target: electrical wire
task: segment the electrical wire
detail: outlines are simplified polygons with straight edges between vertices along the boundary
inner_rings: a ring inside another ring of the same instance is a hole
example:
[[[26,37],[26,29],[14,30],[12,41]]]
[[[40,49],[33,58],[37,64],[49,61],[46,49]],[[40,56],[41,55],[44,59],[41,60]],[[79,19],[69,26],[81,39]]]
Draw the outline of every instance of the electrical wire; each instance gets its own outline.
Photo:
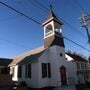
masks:
[[[61,19],[59,20],[61,20],[69,26],[67,27],[71,27],[70,28],[75,30],[76,31],[77,30],[82,36],[83,38],[83,36],[86,37],[85,35],[78,30],[76,29],[78,28],[76,28],[69,23],[65,20],[59,17],[59,16],[57,17]],[[38,1],[40,3],[37,3],[36,0],[33,1],[35,2],[38,4],[43,6],[43,4]],[[50,10],[46,8],[48,7],[44,6],[45,9],[48,10]],[[51,2],[52,3],[55,1]],[[31,0],[29,0],[29,1],[30,1]],[[51,3],[51,5],[52,5],[52,4]],[[39,8],[39,7],[38,6],[38,8]],[[58,15],[58,14],[57,13],[57,15]]]
[[[0,1],[0,5],[1,4],[5,6],[14,11],[27,18],[40,25],[42,24],[38,21],[34,19],[29,16],[28,16],[25,14],[19,11],[7,4]]]
[[[4,41],[10,44],[12,44],[16,46],[17,46],[24,48],[28,48],[26,46],[16,43],[6,39],[0,38],[1,41]]]
[[[66,23],[71,29],[74,29],[76,31],[76,30],[81,34],[82,36],[87,37],[82,33],[79,30],[77,30],[77,28],[76,28],[69,23],[65,20],[59,17],[59,15],[58,18],[60,18],[60,20],[62,20],[63,22]],[[39,4],[41,5],[41,3],[40,2],[38,3]],[[45,8],[47,9],[44,5]],[[36,1],[36,0],[35,0]],[[43,4],[42,4],[43,5]]]
[[[35,3],[33,0],[27,0],[35,6],[41,9],[43,12],[47,12],[47,11],[44,7],[43,9],[39,3],[38,5],[36,1]]]
[[[90,52],[90,50],[88,50],[87,48],[85,48],[83,46],[75,42],[73,40],[67,38],[67,37],[64,36],[63,38],[67,39],[68,40],[71,42],[88,51],[88,52]],[[82,35],[85,36],[85,35],[83,35],[81,32],[76,29],[75,27],[74,27],[63,19],[61,19],[60,17],[58,17],[68,25],[70,28],[72,28],[78,31],[79,33],[81,33]],[[38,3],[39,4],[41,5],[41,3],[40,2]],[[48,9],[44,6],[44,8]],[[36,1],[36,0],[33,0]],[[42,4],[43,5],[43,4]]]
[[[41,23],[30,17],[17,10],[10,6],[0,1],[0,5],[1,4],[16,12],[20,14],[20,15],[25,17],[31,20],[40,25],[41,25]],[[23,45],[20,45],[14,42],[11,42],[11,41],[0,38],[0,40],[2,40],[12,44],[20,47],[27,48]],[[8,17],[7,19],[9,19]],[[2,21],[2,20],[1,19],[1,21]]]
[[[41,25],[41,23],[37,21],[26,15],[21,12],[20,12],[12,7],[0,1],[0,3],[9,8],[10,9],[11,9],[16,12],[20,14],[21,15],[22,15],[27,18],[31,20],[40,25]],[[64,38],[75,44],[85,50],[89,52],[90,52],[90,50],[89,50],[86,48],[85,48],[79,44],[75,42],[70,39],[68,39],[68,38],[64,36],[63,38]],[[7,42],[9,42],[8,40]],[[6,40],[5,39],[5,41],[6,41]]]
[[[81,7],[81,11],[84,13],[87,13],[86,9],[80,4],[79,0],[75,0],[75,4],[76,2],[79,7],[80,9]]]
[[[33,0],[43,8],[47,10],[50,10],[48,8],[38,1],[37,0]]]
[[[86,38],[86,36],[82,33],[75,27],[73,26],[65,20],[59,17],[64,23],[68,25],[68,27],[75,31],[77,30],[77,33],[78,31],[81,36]]]
[[[76,45],[89,52],[90,52],[90,50],[89,50],[81,45],[75,42],[68,38],[64,36],[63,37],[63,38],[71,42]]]
[[[17,15],[15,16],[2,19],[0,19],[0,23],[1,22],[9,20],[15,19],[22,16],[23,15]]]

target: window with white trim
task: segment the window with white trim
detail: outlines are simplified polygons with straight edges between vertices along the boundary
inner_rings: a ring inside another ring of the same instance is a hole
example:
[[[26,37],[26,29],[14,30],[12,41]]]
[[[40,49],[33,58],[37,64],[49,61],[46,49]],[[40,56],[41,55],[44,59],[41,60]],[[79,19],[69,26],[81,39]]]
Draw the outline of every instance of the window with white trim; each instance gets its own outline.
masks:
[[[46,77],[51,78],[51,67],[50,63],[42,63],[42,78],[48,78]]]

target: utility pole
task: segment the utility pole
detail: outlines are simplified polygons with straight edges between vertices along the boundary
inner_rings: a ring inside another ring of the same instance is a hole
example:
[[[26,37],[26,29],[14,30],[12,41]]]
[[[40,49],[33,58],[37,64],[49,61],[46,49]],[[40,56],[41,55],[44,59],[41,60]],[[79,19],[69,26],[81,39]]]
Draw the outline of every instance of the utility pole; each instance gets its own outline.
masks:
[[[87,34],[88,40],[89,45],[90,43],[90,33],[89,29],[90,23],[90,14],[85,14],[87,15],[83,14],[82,15],[80,18],[80,22],[83,28],[84,26],[85,29]]]

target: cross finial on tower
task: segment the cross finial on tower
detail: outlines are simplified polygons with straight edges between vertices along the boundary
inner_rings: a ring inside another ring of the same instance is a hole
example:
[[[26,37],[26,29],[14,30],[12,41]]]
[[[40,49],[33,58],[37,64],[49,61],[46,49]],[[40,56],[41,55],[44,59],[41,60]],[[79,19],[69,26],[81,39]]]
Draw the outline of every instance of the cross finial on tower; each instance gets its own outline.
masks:
[[[50,5],[50,10],[52,11],[53,8],[51,4]]]

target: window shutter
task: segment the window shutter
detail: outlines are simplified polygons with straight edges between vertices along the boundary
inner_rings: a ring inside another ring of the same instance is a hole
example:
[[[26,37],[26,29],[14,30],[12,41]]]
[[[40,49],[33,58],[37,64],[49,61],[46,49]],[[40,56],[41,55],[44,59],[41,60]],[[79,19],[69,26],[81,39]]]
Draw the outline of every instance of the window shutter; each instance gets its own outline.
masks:
[[[28,70],[28,77],[31,78],[31,64],[28,64],[28,68],[27,66]]]
[[[48,65],[48,78],[51,78],[51,66],[49,62]]]

